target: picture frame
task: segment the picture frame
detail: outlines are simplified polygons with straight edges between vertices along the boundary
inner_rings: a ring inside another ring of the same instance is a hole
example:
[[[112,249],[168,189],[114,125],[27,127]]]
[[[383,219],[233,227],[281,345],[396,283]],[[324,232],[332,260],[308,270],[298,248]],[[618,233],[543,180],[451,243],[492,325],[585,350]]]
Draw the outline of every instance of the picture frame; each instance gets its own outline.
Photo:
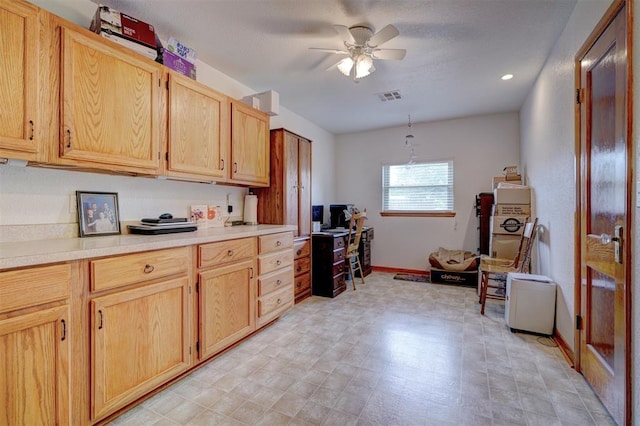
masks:
[[[79,232],[79,237],[88,237],[121,234],[118,205],[118,194],[109,192],[76,191]]]

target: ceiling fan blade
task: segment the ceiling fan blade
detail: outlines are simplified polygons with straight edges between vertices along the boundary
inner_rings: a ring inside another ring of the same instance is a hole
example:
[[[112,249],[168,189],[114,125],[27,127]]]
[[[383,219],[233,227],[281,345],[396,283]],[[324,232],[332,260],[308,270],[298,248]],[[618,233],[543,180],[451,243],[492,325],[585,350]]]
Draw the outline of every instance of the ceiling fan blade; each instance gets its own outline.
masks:
[[[367,46],[374,48],[390,40],[399,35],[398,29],[394,25],[389,24],[373,35],[367,42]]]
[[[401,60],[405,57],[406,53],[406,49],[376,49],[372,52],[372,56],[374,59],[391,60]]]
[[[311,47],[308,49],[313,50],[315,50],[323,52],[325,52],[337,54],[343,54],[347,55],[350,53],[344,50],[340,50],[327,48],[319,48]]]
[[[340,36],[344,41],[350,44],[354,44],[357,42],[356,41],[350,31],[349,28],[343,25],[334,25],[335,30]]]
[[[333,64],[327,68],[326,67],[326,71],[330,71],[336,69],[337,69],[338,65],[342,62],[343,59],[341,59],[341,60]]]

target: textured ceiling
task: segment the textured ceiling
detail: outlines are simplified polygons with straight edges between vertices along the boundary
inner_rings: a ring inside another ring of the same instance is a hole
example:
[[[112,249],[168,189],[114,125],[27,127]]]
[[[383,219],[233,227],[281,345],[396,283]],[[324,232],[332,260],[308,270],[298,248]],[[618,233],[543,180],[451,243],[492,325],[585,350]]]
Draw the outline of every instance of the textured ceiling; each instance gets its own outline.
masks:
[[[409,113],[413,122],[431,121],[472,115],[519,110],[555,41],[566,24],[576,0],[104,0],[91,0],[110,6],[154,25],[161,38],[166,39],[172,36],[196,50],[199,59],[259,92],[273,89],[280,94],[280,104],[335,134],[345,133],[406,124]],[[336,71],[325,71],[343,56],[310,50],[309,47],[343,48],[341,40],[333,28],[334,23],[347,26],[368,25],[376,31],[388,24],[396,26],[401,34],[381,47],[404,48],[408,53],[403,61],[375,61],[376,72],[357,83]],[[375,94],[399,89],[403,99],[382,103]],[[516,77],[505,83],[499,76],[510,72]]]

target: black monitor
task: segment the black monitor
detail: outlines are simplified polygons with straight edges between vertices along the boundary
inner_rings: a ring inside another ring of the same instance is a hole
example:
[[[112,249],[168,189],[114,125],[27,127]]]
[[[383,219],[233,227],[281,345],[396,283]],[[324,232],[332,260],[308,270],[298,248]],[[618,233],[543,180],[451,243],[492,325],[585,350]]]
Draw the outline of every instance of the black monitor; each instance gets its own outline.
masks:
[[[314,222],[318,222],[322,223],[323,222],[324,214],[324,206],[322,205],[313,205],[312,208],[312,221]]]
[[[344,210],[351,212],[353,208],[354,204],[330,204],[330,224],[331,228],[348,228],[349,224],[349,220],[346,219],[344,212]]]

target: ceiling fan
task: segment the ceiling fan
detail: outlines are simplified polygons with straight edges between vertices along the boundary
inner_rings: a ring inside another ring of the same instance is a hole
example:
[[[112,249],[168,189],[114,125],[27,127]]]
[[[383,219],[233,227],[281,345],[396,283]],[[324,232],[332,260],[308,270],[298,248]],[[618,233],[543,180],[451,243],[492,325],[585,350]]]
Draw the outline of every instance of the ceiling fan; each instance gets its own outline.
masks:
[[[343,25],[334,25],[334,28],[343,40],[345,48],[341,50],[336,49],[318,48],[309,48],[311,49],[348,56],[326,70],[330,70],[336,67],[346,76],[353,77],[355,83],[374,72],[375,68],[373,64],[373,59],[388,60],[402,60],[406,54],[406,49],[382,49],[378,47],[399,35],[398,29],[394,26],[389,24],[374,34],[373,30],[369,27],[365,26],[357,26],[347,27]]]

